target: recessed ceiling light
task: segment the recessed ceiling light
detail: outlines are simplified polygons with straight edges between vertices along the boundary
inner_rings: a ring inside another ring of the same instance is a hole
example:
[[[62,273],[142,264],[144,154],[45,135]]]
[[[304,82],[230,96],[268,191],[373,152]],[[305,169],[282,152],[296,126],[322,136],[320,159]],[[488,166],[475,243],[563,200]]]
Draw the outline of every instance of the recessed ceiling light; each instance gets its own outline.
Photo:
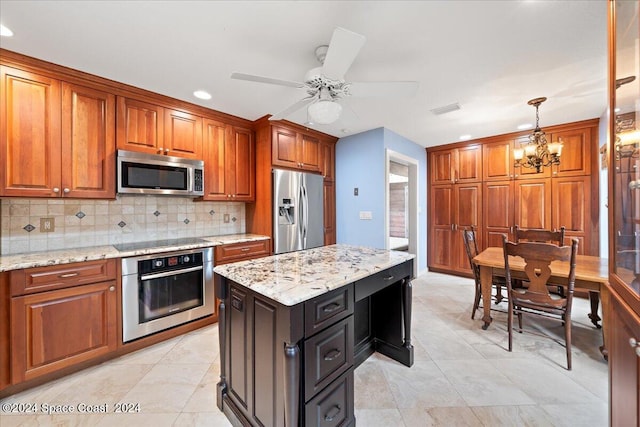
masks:
[[[462,135],[458,138],[461,140],[467,140],[471,139],[471,135],[467,134],[463,135]]]
[[[0,36],[10,37],[13,36],[14,33],[8,28],[3,25],[0,24]]]
[[[531,128],[533,125],[529,123],[525,123],[525,124],[518,125],[517,128],[519,130],[523,130]]]
[[[208,100],[212,98],[212,95],[207,92],[203,90],[198,90],[193,93],[193,95],[199,99]]]
[[[348,133],[349,131],[349,129],[345,128],[341,129],[341,132],[344,133]]]

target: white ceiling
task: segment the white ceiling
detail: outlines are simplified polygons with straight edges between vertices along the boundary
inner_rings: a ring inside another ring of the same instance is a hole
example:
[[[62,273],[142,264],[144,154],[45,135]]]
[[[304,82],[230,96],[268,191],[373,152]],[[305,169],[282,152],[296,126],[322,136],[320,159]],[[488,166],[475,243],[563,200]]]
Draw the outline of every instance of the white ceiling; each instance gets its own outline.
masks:
[[[526,101],[543,95],[549,98],[540,108],[540,127],[602,116],[606,108],[606,21],[607,1],[586,1],[184,1],[0,1],[0,21],[16,35],[0,39],[0,47],[252,120],[281,111],[305,96],[304,90],[230,79],[231,72],[240,72],[300,82],[307,71],[318,65],[313,52],[318,45],[328,44],[336,25],[366,36],[367,41],[346,76],[347,81],[378,81],[415,80],[421,84],[416,96],[409,98],[348,98],[349,108],[337,123],[312,128],[340,137],[380,127],[387,128],[425,147],[458,141],[464,133],[476,138],[516,131],[518,124],[535,122],[535,111]],[[462,110],[435,117],[429,110],[457,102]],[[203,89],[214,95],[210,101],[200,101],[191,96],[195,89]],[[305,108],[287,119],[302,124],[307,120]]]

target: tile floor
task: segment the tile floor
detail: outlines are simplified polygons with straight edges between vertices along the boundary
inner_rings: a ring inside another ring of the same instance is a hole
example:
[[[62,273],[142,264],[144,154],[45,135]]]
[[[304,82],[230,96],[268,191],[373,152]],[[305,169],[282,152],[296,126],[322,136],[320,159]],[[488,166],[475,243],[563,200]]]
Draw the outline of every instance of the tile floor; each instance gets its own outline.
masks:
[[[355,401],[357,425],[362,427],[399,426],[608,426],[608,384],[607,367],[598,350],[602,337],[600,330],[593,328],[587,316],[589,305],[587,300],[576,299],[573,318],[573,370],[567,372],[564,348],[552,339],[539,336],[533,321],[524,324],[527,332],[514,336],[514,352],[507,352],[506,316],[493,311],[494,322],[487,332],[481,329],[480,311],[474,320],[470,319],[473,284],[472,280],[427,272],[414,281],[413,342],[415,349],[415,365],[410,369],[376,353],[355,370]],[[50,415],[0,415],[0,426],[230,426],[215,404],[215,387],[219,371],[218,330],[214,325],[108,362],[5,399],[2,403],[33,403],[41,410],[44,405],[71,405],[77,413]],[[107,403],[110,414],[77,414],[79,404],[98,405]],[[113,413],[115,402],[139,403],[139,413]],[[562,338],[562,326],[534,318],[546,331]]]

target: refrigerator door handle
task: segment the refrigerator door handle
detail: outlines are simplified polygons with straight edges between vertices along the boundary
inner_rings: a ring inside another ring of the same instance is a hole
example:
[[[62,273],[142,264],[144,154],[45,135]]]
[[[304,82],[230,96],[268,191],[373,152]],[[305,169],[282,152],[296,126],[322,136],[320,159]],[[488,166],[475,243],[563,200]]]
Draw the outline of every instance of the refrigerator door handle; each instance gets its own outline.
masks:
[[[304,183],[300,182],[298,198],[298,223],[297,227],[298,238],[300,249],[305,249],[304,234],[305,231],[304,226],[304,218],[307,207],[305,204],[304,189]]]
[[[304,215],[303,232],[304,246],[306,249],[307,245],[307,233],[308,229],[309,211],[309,202],[307,190],[306,186],[306,182],[303,186],[304,204],[305,208],[303,214]]]

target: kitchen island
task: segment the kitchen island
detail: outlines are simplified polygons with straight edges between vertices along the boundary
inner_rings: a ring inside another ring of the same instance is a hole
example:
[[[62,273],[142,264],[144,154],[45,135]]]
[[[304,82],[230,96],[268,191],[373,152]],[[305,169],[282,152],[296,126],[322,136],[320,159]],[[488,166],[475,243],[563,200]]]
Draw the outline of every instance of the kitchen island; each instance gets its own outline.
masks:
[[[355,426],[353,370],[376,350],[407,366],[413,365],[413,347],[411,343],[411,284],[414,256],[408,253],[344,245],[333,245],[215,267],[215,292],[219,301],[220,379],[217,388],[217,405],[234,425],[273,426]]]

